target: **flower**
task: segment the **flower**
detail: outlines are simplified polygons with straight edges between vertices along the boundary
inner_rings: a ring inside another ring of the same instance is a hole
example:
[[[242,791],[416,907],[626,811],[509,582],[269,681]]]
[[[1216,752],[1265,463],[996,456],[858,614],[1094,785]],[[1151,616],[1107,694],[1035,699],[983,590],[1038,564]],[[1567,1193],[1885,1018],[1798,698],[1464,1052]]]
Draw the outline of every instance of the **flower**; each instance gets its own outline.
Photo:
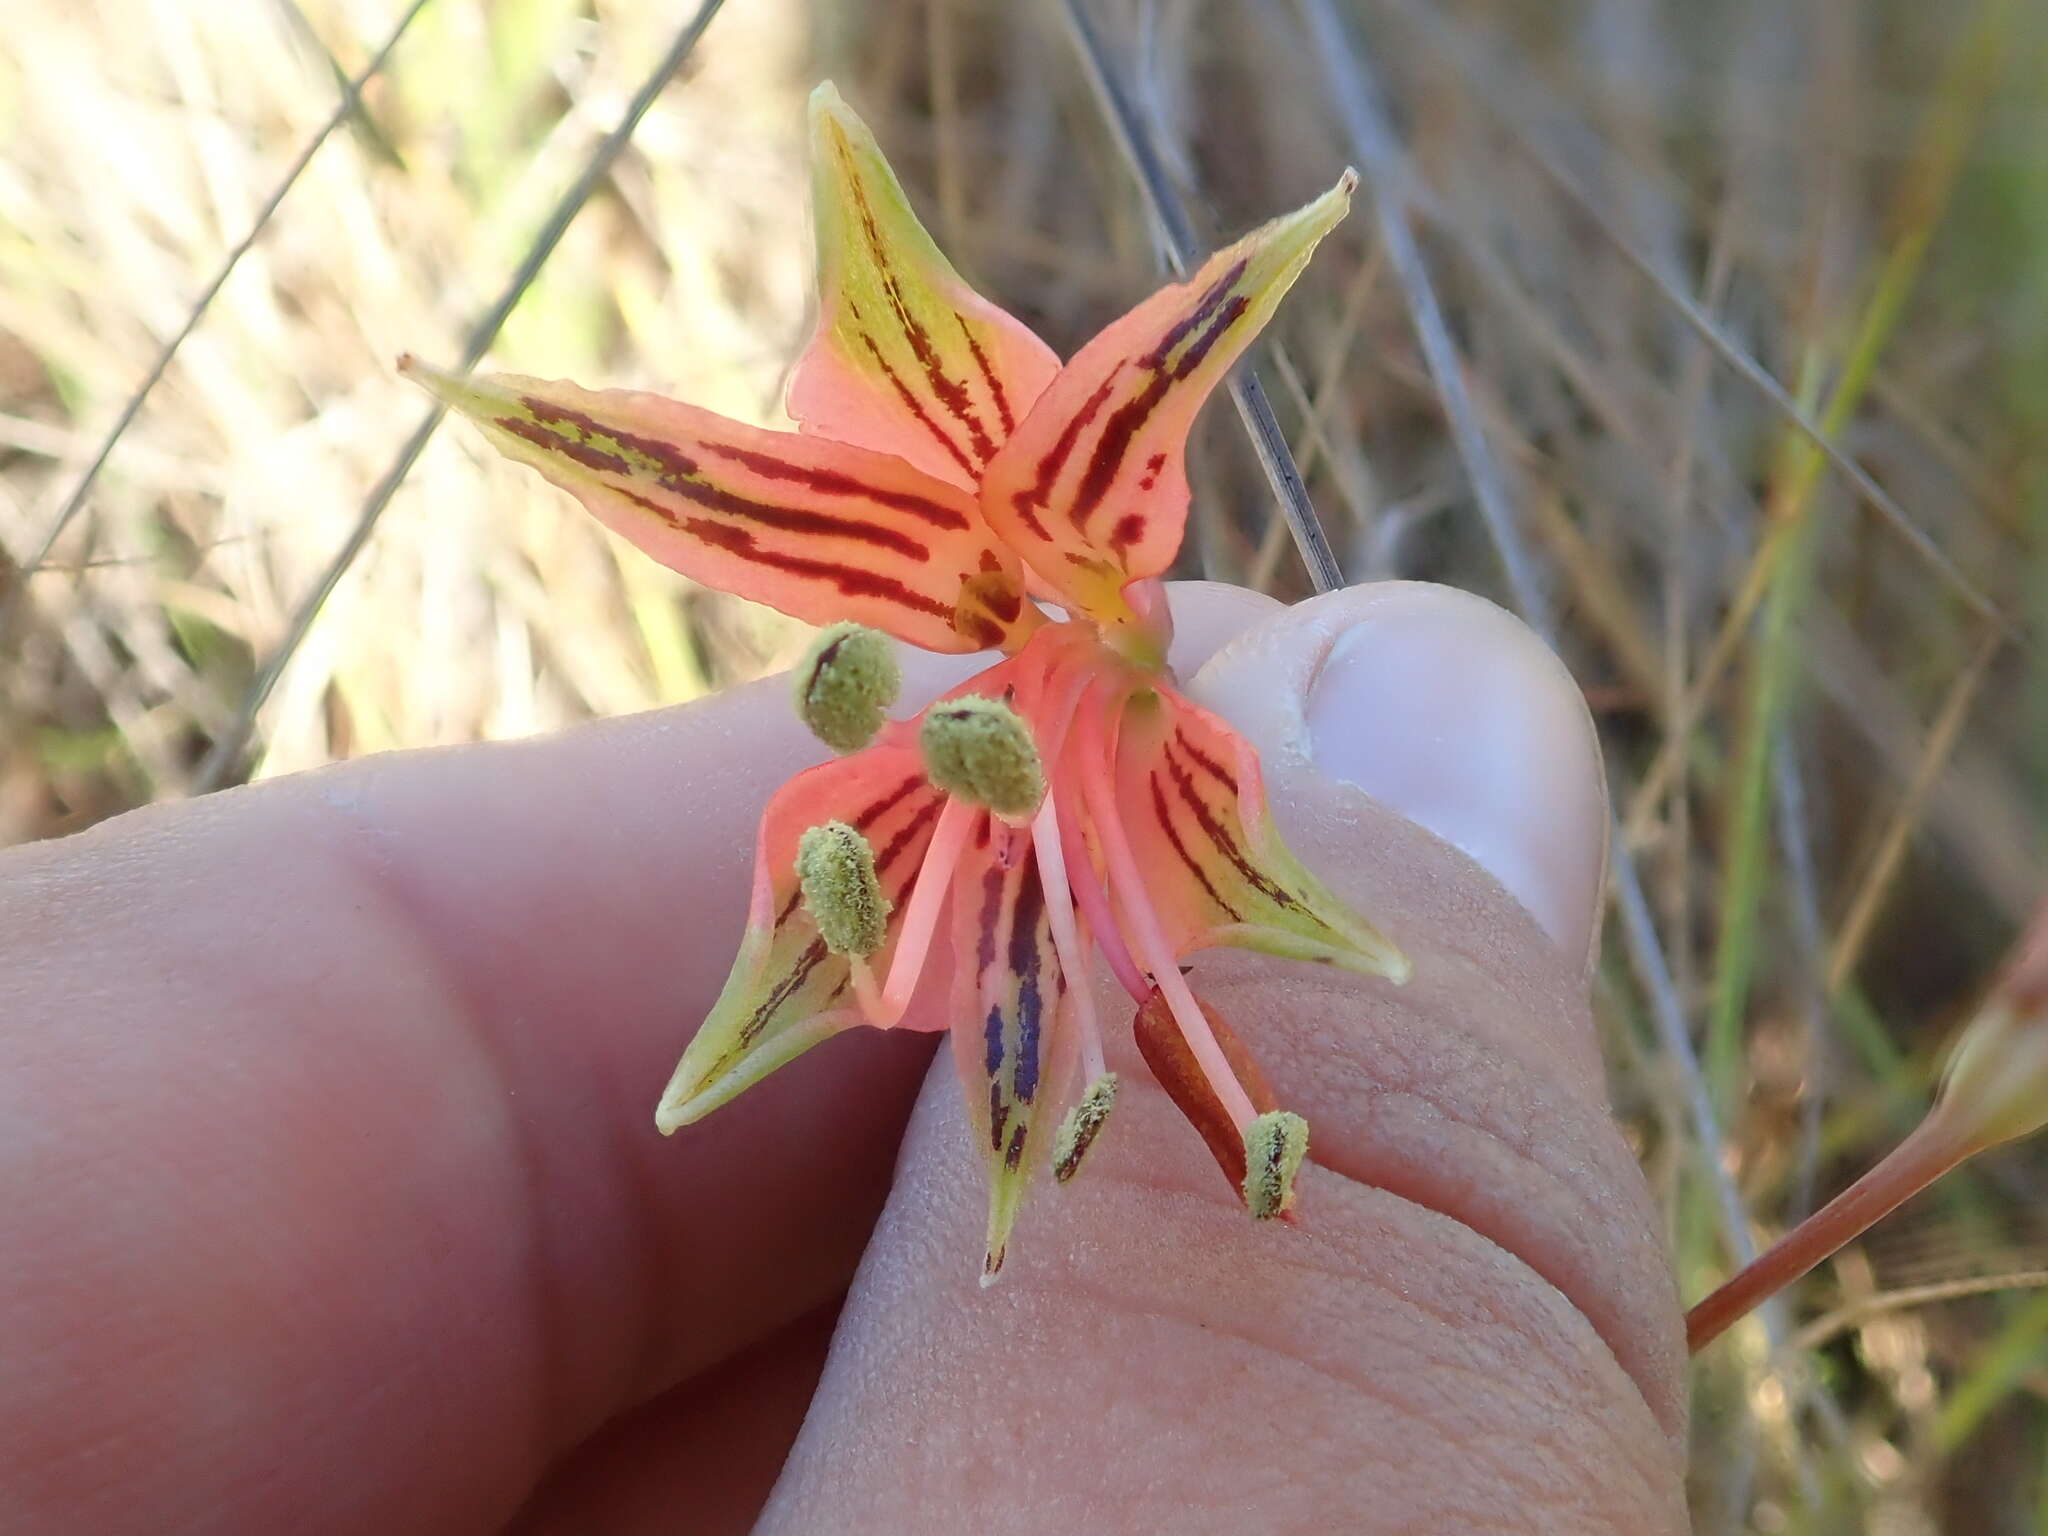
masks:
[[[999,1273],[1024,1190],[1048,1156],[1063,1183],[1102,1133],[1115,1098],[1091,984],[1099,955],[1134,1001],[1140,1053],[1260,1218],[1286,1214],[1308,1135],[1183,974],[1182,958],[1209,945],[1235,945],[1405,980],[1406,960],[1297,862],[1274,831],[1250,744],[1178,692],[1165,663],[1171,628],[1160,579],[1178,552],[1189,504],[1184,448],[1193,417],[1347,208],[1355,175],[1305,207],[1252,233],[1103,330],[1064,366],[1026,327],[967,288],[923,229],[868,130],[827,84],[811,100],[821,316],[787,392],[796,433],[760,430],[666,398],[506,376],[451,378],[406,358],[400,368],[647,553],[700,581],[829,625],[798,674],[798,706],[840,758],[797,776],[771,799],[759,830],[750,922],[728,984],[683,1055],[656,1114],[664,1133],[696,1121],[808,1048],[849,1026],[912,1027],[942,1010],[910,1007],[927,977],[951,968],[950,1033],[991,1184],[983,1282]],[[1007,655],[910,722],[886,719],[898,681],[881,639],[864,625],[933,651]]]

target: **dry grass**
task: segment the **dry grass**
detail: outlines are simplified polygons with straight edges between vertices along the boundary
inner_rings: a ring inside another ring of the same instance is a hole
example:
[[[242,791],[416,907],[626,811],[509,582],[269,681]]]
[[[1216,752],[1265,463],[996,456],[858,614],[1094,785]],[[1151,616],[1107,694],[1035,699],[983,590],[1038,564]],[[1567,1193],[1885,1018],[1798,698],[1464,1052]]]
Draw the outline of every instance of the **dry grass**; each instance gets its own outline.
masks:
[[[1372,172],[1393,242],[1358,219],[1289,305],[1266,377],[1346,573],[1436,577],[1511,599],[1549,624],[1602,718],[1626,846],[1654,919],[1602,974],[1618,1104],[1664,1197],[1689,1294],[1860,1168],[1913,1117],[1945,1027],[2042,890],[2048,713],[2035,636],[2048,601],[2048,16],[2036,6],[1607,1],[1531,9],[1493,0],[1142,6],[1096,2],[1113,59],[1205,240],[1302,198],[1349,158]],[[236,751],[235,717],[423,409],[388,367],[401,348],[451,359],[686,17],[624,0],[430,0],[178,354],[42,568],[26,569],[133,387],[402,12],[399,0],[18,0],[0,68],[0,839],[51,836],[146,800],[387,747],[513,735],[687,697],[775,666],[800,638],[789,623],[648,568],[458,432],[434,435]],[[771,421],[807,303],[799,101],[829,72],[870,115],[961,265],[1064,346],[1153,280],[1156,245],[1055,6],[980,0],[733,0],[539,272],[492,355],[527,371],[671,387],[732,414]],[[1801,1288],[1777,1328],[1743,1328],[1698,1374],[1696,1496],[1702,1530],[2048,1529],[2048,1235],[2037,1150],[2018,1149],[1915,1206]],[[1198,435],[1195,569],[1296,595],[1306,587],[1238,425],[1219,408]],[[1325,8],[1385,101],[1382,116],[1303,28]],[[1693,1078],[1658,1017],[1699,1045]]]

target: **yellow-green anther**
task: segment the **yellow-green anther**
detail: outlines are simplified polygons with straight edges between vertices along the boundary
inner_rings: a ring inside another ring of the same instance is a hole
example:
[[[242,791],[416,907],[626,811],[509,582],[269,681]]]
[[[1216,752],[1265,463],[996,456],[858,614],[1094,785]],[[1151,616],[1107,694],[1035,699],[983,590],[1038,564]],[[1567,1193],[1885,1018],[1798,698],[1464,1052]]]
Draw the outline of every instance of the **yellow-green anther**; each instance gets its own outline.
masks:
[[[1117,1074],[1110,1072],[1097,1077],[1063,1119],[1056,1138],[1053,1159],[1055,1181],[1064,1184],[1075,1176],[1113,1108],[1118,1084]]]
[[[1046,785],[1039,753],[1028,726],[1012,708],[997,700],[970,695],[935,705],[926,716],[921,735],[922,752],[931,781],[946,793],[983,806],[1004,818],[1020,820],[1034,814],[1044,797]]]
[[[808,829],[801,837],[795,866],[804,902],[830,952],[865,959],[880,950],[886,938],[886,920],[892,906],[880,886],[872,847],[856,829],[844,822],[832,821]]]
[[[1283,1215],[1292,1203],[1293,1181],[1306,1155],[1308,1132],[1306,1119],[1292,1112],[1277,1109],[1257,1116],[1245,1130],[1246,1164],[1244,1195],[1251,1216],[1263,1220]]]
[[[819,633],[794,673],[797,712],[816,736],[839,754],[855,752],[870,744],[884,722],[886,709],[898,699],[902,676],[889,639],[880,632],[855,623],[841,622]]]

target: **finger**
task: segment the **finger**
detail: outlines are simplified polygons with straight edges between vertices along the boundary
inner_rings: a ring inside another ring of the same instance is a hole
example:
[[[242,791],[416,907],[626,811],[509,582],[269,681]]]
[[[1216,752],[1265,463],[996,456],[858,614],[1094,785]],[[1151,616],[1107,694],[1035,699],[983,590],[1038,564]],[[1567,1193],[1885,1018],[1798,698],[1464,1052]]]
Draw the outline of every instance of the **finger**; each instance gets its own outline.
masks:
[[[1313,1132],[1295,1228],[1248,1222],[1197,1143],[1123,1049],[1129,1087],[1079,1181],[1041,1194],[1024,1218],[1001,1284],[984,1293],[974,1279],[983,1197],[952,1074],[935,1069],[907,1134],[894,1192],[846,1306],[819,1394],[760,1529],[886,1531],[933,1518],[985,1532],[1032,1529],[1677,1531],[1683,1528],[1679,1312],[1644,1184],[1608,1117],[1583,985],[1605,818],[1591,727],[1571,679],[1531,635],[1489,605],[1439,588],[1359,588],[1313,601],[1246,632],[1197,678],[1197,695],[1243,727],[1263,753],[1280,823],[1297,852],[1403,944],[1415,967],[1407,988],[1260,958],[1202,955],[1194,981],[1228,1015]],[[1435,686],[1463,703],[1420,730],[1387,700]],[[1535,766],[1552,799],[1535,802],[1515,782]]]
[[[84,837],[11,854],[0,888],[0,1332],[12,1345],[0,1389],[0,1517],[6,1529],[161,1529],[200,1509],[221,1528],[458,1529],[502,1520],[544,1463],[607,1418],[785,1326],[843,1290],[886,1190],[895,1143],[932,1042],[863,1031],[793,1065],[705,1126],[665,1143],[652,1130],[652,1105],[678,1050],[722,983],[744,916],[754,822],[769,791],[818,754],[774,681],[691,708],[606,724],[537,743],[389,757],[120,820]],[[1191,656],[1216,642],[1246,605],[1207,589],[1187,599]],[[925,696],[964,673],[958,662],[907,668]]]
[[[708,1372],[621,1416],[557,1464],[507,1528],[509,1536],[669,1536],[684,1528],[693,1536],[743,1536],[751,1530],[808,1408],[837,1320],[837,1306],[826,1305]]]

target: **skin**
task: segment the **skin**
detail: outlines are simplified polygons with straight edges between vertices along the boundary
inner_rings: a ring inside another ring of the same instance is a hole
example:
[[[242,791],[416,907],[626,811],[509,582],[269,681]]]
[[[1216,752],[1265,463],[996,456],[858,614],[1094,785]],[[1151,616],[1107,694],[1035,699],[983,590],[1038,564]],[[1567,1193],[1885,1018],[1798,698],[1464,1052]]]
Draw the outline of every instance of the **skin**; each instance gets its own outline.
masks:
[[[997,1288],[976,1285],[983,1193],[952,1069],[925,1034],[859,1031],[828,1043],[672,1141],[652,1131],[653,1097],[726,972],[744,913],[754,819],[767,792],[817,754],[776,683],[529,743],[386,756],[129,817],[0,859],[0,1527],[12,1532],[1162,1530],[1683,1530],[1680,1316],[1644,1185],[1608,1118],[1584,992],[1586,967],[1466,854],[1261,741],[1283,831],[1320,873],[1407,947],[1417,978],[1407,989],[1236,955],[1203,955],[1194,974],[1314,1129],[1297,1226],[1255,1225],[1120,1041],[1126,1091],[1082,1178],[1036,1197]],[[1304,651],[1298,617],[1248,594],[1196,586],[1176,593],[1182,675],[1231,718],[1256,716]],[[919,661],[908,692],[926,697],[967,667]]]

